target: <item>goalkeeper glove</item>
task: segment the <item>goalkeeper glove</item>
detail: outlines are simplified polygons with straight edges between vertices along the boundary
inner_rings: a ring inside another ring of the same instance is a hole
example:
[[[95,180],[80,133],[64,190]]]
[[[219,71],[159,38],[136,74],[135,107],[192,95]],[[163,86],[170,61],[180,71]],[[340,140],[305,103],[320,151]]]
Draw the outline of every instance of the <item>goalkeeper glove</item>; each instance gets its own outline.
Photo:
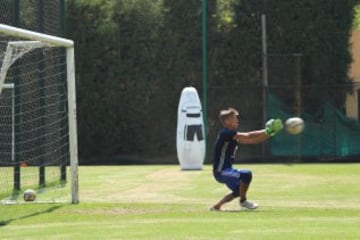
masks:
[[[277,134],[278,132],[282,130],[283,126],[282,120],[278,118],[276,119],[271,119],[266,122],[265,129],[265,133],[269,136],[273,136]]]

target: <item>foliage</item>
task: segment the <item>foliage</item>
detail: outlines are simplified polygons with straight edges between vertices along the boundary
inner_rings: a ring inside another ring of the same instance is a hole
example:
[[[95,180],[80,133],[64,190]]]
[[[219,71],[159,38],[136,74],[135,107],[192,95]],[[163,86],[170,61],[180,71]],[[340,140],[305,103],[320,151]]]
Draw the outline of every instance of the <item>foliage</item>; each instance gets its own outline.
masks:
[[[121,1],[109,0],[70,0],[68,4],[68,21],[69,37],[76,41],[78,107],[79,111],[79,148],[81,158],[107,158],[120,155],[151,156],[172,156],[172,163],[175,159],[176,110],[179,95],[183,87],[193,85],[201,92],[201,1],[157,0],[148,1],[140,0],[125,0]],[[214,129],[217,121],[217,111],[223,107],[241,105],[243,114],[247,115],[251,120],[247,127],[259,127],[262,121],[262,103],[261,98],[262,74],[261,15],[266,12],[268,24],[268,51],[273,55],[269,57],[269,80],[271,86],[292,86],[298,75],[294,53],[301,53],[301,66],[300,75],[304,86],[325,86],[321,92],[312,93],[307,102],[318,104],[335,95],[335,104],[340,107],[344,104],[344,92],[331,92],[328,87],[349,82],[347,74],[351,58],[348,48],[348,40],[354,16],[353,8],[358,2],[354,0],[332,1],[294,0],[280,1],[268,0],[265,7],[263,0],[208,0],[207,35],[209,108],[209,147],[215,138]]]
[[[356,5],[354,9],[355,11],[355,15],[353,23],[353,28],[358,30],[359,28],[360,30],[360,4],[358,5]]]
[[[153,101],[159,93],[158,77],[156,76],[158,63],[156,51],[159,50],[159,35],[156,29],[161,26],[159,20],[159,3],[147,1],[121,1],[117,2],[107,1],[101,1],[89,3],[83,3],[79,1],[72,1],[69,6],[69,22],[69,26],[73,26],[73,38],[77,40],[78,71],[79,111],[80,130],[79,135],[81,140],[80,149],[83,156],[112,156],[118,153],[132,153],[146,150],[149,142],[148,135],[152,133],[147,130],[154,121],[151,117],[154,106]]]
[[[291,0],[278,5],[278,1],[268,1],[268,47],[270,53],[283,55],[280,57],[275,56],[270,59],[274,62],[279,61],[277,66],[275,65],[270,73],[274,76],[271,83],[280,84],[295,84],[297,73],[302,82],[301,84],[308,87],[315,86],[322,86],[311,93],[309,98],[305,99],[305,107],[310,105],[319,105],[323,104],[330,99],[336,106],[340,107],[343,105],[346,91],[341,91],[333,88],[337,85],[349,83],[348,75],[347,75],[351,60],[351,56],[348,50],[349,38],[354,13],[353,9],[356,2],[352,0],[340,1],[317,1],[305,0],[303,1]],[[296,64],[300,64],[300,69],[298,73],[293,70],[292,78],[285,75],[285,79],[277,77],[284,71],[284,61],[288,62],[293,61],[292,69],[296,68]],[[301,55],[298,59],[294,54]],[[278,61],[281,57],[285,60]],[[297,59],[301,62],[296,63]]]

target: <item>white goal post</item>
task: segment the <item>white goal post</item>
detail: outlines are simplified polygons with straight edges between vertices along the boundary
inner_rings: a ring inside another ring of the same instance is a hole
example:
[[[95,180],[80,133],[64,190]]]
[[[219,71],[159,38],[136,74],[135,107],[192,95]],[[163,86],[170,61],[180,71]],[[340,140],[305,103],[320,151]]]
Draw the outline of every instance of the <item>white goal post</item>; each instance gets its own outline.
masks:
[[[15,37],[21,39],[27,39],[33,41],[37,41],[49,46],[54,47],[62,47],[66,48],[66,72],[67,76],[68,112],[69,144],[70,167],[71,177],[71,203],[79,203],[78,176],[78,162],[77,127],[76,123],[77,119],[76,114],[76,94],[75,73],[74,50],[74,42],[71,40],[46,34],[36,32],[15,27],[9,26],[4,24],[0,24],[0,34]],[[0,94],[3,87],[5,79],[0,78]]]
[[[11,101],[10,105],[11,109],[11,145],[11,153],[10,157],[12,162],[14,162],[15,158],[15,100],[14,87],[14,83],[9,83],[7,84],[3,84],[3,89],[10,89],[11,91]]]

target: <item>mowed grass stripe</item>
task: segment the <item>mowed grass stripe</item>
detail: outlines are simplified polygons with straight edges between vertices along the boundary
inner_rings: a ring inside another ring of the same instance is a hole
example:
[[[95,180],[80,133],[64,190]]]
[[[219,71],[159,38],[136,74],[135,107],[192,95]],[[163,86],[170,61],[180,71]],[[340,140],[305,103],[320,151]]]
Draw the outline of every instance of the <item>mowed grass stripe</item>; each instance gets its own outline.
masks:
[[[360,164],[322,164],[270,165],[239,165],[239,167],[253,169],[254,177],[249,194],[250,199],[255,200],[261,205],[257,211],[240,210],[236,200],[226,205],[223,212],[210,212],[207,208],[229,191],[212,179],[211,166],[205,166],[202,171],[182,171],[176,165],[134,166],[102,166],[80,167],[80,205],[64,204],[26,204],[6,206],[0,204],[0,239],[151,239],[299,239],[360,239],[360,188],[358,188]]]

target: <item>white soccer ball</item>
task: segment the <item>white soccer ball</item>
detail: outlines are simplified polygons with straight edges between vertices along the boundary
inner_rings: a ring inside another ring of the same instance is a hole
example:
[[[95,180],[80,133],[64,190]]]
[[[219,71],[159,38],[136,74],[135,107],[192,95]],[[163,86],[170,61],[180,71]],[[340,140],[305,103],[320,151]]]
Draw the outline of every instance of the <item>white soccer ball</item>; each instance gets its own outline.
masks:
[[[294,135],[299,134],[304,130],[304,123],[303,119],[302,119],[298,117],[291,117],[293,118],[288,118],[285,123],[286,128],[287,132]]]
[[[24,191],[23,195],[24,201],[35,201],[36,197],[36,192],[34,190],[30,189],[29,189],[25,191]]]

